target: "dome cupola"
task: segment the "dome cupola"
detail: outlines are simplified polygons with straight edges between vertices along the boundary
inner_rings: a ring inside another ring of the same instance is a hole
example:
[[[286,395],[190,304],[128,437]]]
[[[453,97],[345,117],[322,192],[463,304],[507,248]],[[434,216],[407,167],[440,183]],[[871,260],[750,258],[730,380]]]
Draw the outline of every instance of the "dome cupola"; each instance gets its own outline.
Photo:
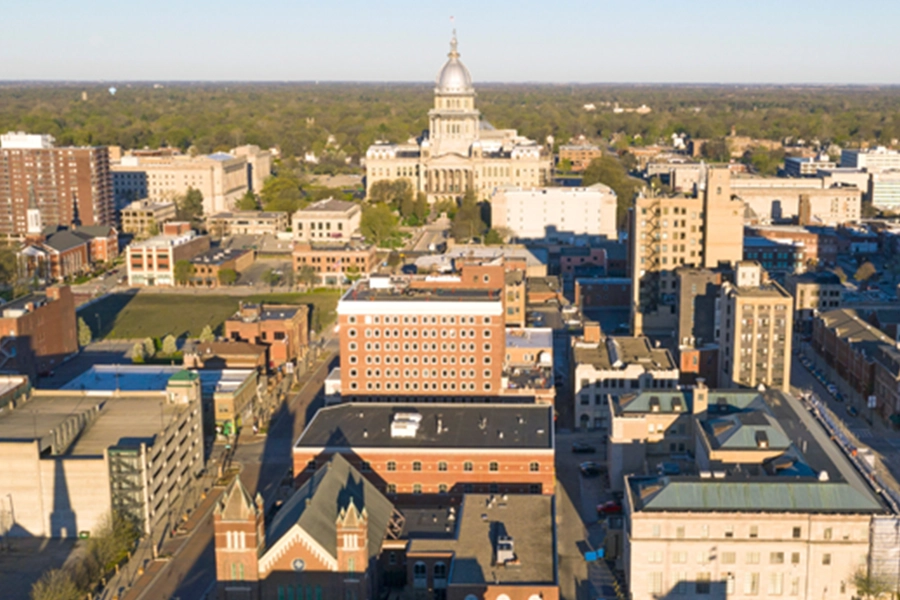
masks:
[[[451,49],[448,55],[448,59],[438,74],[436,81],[436,93],[443,94],[470,94],[474,93],[471,76],[468,70],[459,59],[459,53],[457,47],[456,31],[454,30],[452,39],[450,44]]]

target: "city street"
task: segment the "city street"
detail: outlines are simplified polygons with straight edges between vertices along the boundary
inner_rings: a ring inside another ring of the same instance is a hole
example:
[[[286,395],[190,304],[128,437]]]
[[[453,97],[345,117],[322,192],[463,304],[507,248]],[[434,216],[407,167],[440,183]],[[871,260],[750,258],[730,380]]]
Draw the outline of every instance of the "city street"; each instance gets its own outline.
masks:
[[[417,252],[428,252],[433,244],[435,247],[445,241],[445,233],[450,225],[449,219],[443,218],[439,218],[433,223],[425,226],[421,229],[421,233],[410,250]]]

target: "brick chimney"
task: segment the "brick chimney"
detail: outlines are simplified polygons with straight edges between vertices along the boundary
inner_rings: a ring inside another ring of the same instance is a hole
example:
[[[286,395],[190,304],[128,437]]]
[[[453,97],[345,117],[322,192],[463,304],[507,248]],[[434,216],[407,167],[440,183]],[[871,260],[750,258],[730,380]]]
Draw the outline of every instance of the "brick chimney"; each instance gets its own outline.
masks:
[[[587,343],[600,343],[602,336],[602,331],[599,322],[589,321],[585,321],[583,328],[583,340]]]

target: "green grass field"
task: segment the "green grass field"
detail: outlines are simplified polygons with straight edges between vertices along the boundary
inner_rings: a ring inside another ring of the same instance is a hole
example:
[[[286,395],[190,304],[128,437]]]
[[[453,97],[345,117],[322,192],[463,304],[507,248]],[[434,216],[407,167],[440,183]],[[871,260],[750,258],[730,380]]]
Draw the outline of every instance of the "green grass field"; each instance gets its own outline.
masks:
[[[177,337],[197,337],[206,325],[210,325],[217,334],[221,334],[223,322],[238,310],[239,300],[281,304],[306,304],[311,306],[313,329],[319,330],[334,321],[339,291],[316,291],[311,293],[286,293],[253,295],[242,298],[229,296],[166,294],[113,294],[96,303],[80,309],[78,313],[92,329],[95,339],[140,339],[148,337],[159,338],[171,334]]]

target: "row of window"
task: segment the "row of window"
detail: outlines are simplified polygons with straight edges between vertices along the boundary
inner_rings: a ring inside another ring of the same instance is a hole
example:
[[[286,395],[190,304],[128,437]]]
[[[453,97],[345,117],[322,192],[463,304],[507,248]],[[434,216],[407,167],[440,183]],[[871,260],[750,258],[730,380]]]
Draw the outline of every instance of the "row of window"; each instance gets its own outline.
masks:
[[[737,552],[700,551],[697,555],[697,563],[704,565],[714,563],[717,557],[721,558],[722,564],[737,564]],[[689,560],[688,551],[673,551],[668,554],[673,564],[687,564]],[[769,555],[768,564],[773,565],[785,564],[786,552],[771,552]],[[647,562],[651,564],[662,564],[665,560],[664,552],[659,550],[648,553]],[[746,552],[744,563],[750,565],[761,564],[761,552]],[[801,556],[799,552],[794,552],[789,555],[791,565],[799,565],[801,561]],[[824,553],[821,559],[823,565],[831,565],[832,555],[828,553]]]
[[[457,323],[457,318],[460,325],[470,324],[474,325],[476,322],[476,317],[472,316],[442,316],[439,318],[436,316],[414,316],[404,315],[402,318],[402,324],[436,324],[439,322],[443,325],[452,325]],[[366,324],[399,324],[401,321],[401,317],[396,315],[383,317],[366,315],[362,321]],[[350,315],[347,322],[351,324],[356,324],[358,320],[356,315]],[[482,316],[482,324],[491,324],[491,316]]]
[[[439,335],[437,329],[405,329],[402,330],[402,338],[418,338],[420,333],[422,338],[437,338]],[[366,328],[364,331],[364,337],[368,338],[372,337],[377,338],[381,337],[381,330],[377,328]],[[440,338],[455,338],[458,330],[454,329],[441,328],[440,333]],[[473,339],[477,337],[475,329],[459,329],[459,337],[464,338],[468,337]],[[384,329],[384,337],[388,338],[392,337],[397,338],[401,338],[401,330],[397,329]],[[491,329],[484,329],[482,332],[482,338],[491,338]],[[357,329],[348,329],[348,336],[352,338],[357,337]]]
[[[671,591],[664,588],[664,578],[662,572],[652,572],[649,581],[650,593],[657,594],[670,593],[674,595],[692,596],[697,595],[708,595],[712,593],[711,573],[707,572],[696,573],[693,581],[689,581],[689,575],[685,572],[676,574]],[[797,576],[790,576],[789,587],[785,589],[785,573],[770,573],[768,577],[767,595],[774,596],[788,595],[798,597],[801,593],[801,578]],[[759,573],[746,573],[741,575],[743,583],[743,595],[758,596],[761,592]],[[732,573],[726,573],[724,579],[720,584],[725,590],[715,589],[716,596],[731,597],[736,593],[737,585],[736,575]],[[840,585],[840,594],[846,594],[846,583],[842,581]]]
[[[412,472],[420,472],[424,469],[422,461],[412,461],[411,466]],[[436,466],[438,472],[447,472],[449,469],[449,463],[445,461],[439,461]],[[464,461],[462,468],[463,472],[474,472],[474,463],[470,461]],[[371,463],[363,460],[360,464],[360,472],[372,472]],[[388,461],[385,466],[387,472],[397,472],[397,461]],[[537,461],[531,461],[528,468],[530,472],[540,472],[540,463]],[[310,460],[307,464],[307,472],[315,472],[318,466],[316,460]],[[489,472],[499,472],[499,462],[493,461],[488,464]]]
[[[373,355],[367,354],[365,360],[365,364],[381,364],[383,358],[379,355]],[[475,356],[470,356],[464,355],[458,357],[460,364],[468,364],[473,365],[477,364],[477,360]],[[440,364],[456,364],[457,360],[457,355],[445,355],[441,357]],[[384,364],[401,364],[400,355],[392,356],[384,356]],[[421,357],[421,364],[438,364],[438,359],[436,355],[426,356]],[[403,357],[403,364],[419,364],[420,357],[407,355]],[[355,355],[349,355],[348,360],[351,365],[358,364],[358,357]],[[485,355],[482,360],[485,365],[491,364],[491,355]],[[450,351],[456,351],[454,346]],[[447,352],[446,347],[441,350]]]
[[[724,525],[723,537],[730,539],[735,538],[735,530],[734,525]],[[759,539],[759,525],[750,525],[748,531],[748,538],[753,539]],[[832,527],[823,528],[822,535],[822,540],[830,540],[834,539],[834,532]],[[802,539],[803,531],[802,527],[797,526],[792,528],[791,533],[791,539]],[[700,526],[700,538],[710,538],[710,527],[707,523]],[[657,538],[662,537],[662,524],[654,524],[652,527],[652,537]],[[676,539],[684,539],[686,536],[685,526],[677,526],[675,532]],[[848,540],[850,536],[845,533],[843,539]]]
[[[385,492],[390,495],[397,495],[397,484],[393,483],[386,483]],[[532,494],[538,494],[542,493],[542,484],[530,484],[527,491]],[[412,494],[420,496],[423,492],[423,486],[419,483],[412,484]],[[438,494],[449,494],[449,488],[448,484],[442,483],[438,485]],[[473,493],[476,487],[472,484],[462,484],[463,493]],[[500,488],[499,484],[490,484],[487,491],[492,494],[500,493]]]
[[[476,371],[473,369],[461,369],[459,372],[459,378],[476,378]],[[440,378],[457,378],[457,371],[454,369],[444,369],[440,371]],[[419,369],[405,369],[403,372],[403,378],[418,378],[420,375]],[[382,376],[382,371],[379,369],[366,369],[365,374],[366,378],[378,378]],[[438,370],[423,369],[421,373],[421,378],[438,377]],[[400,369],[385,369],[384,373],[384,377],[400,377]],[[351,378],[357,378],[359,373],[357,369],[350,369],[349,373]],[[483,378],[491,378],[492,374],[491,370],[487,369],[483,371]]]
[[[426,391],[430,390],[457,391],[457,382],[440,382],[440,387],[437,382],[421,382],[421,389]],[[459,382],[459,390],[464,391],[476,391],[478,385],[474,382]],[[420,382],[403,382],[402,389],[406,391],[418,391],[420,388]],[[382,390],[382,383],[377,381],[367,381],[365,389],[370,391],[375,390]],[[384,382],[384,390],[388,390],[401,391],[401,384],[398,382]],[[350,381],[350,390],[360,390],[358,381]],[[484,382],[482,387],[484,391],[488,391],[492,390],[492,384],[489,382]]]
[[[420,345],[416,342],[410,343],[404,341],[402,348],[404,352],[416,352],[420,351]],[[476,352],[476,343],[459,343],[459,352]],[[382,346],[380,342],[366,342],[364,346],[365,350],[369,352],[382,350]],[[443,352],[457,352],[457,347],[455,343],[442,343],[439,348]],[[384,351],[399,351],[401,347],[400,343],[394,342],[392,346],[390,342],[385,342],[383,347]],[[421,351],[438,351],[438,343],[421,343]],[[357,351],[359,347],[357,342],[348,342],[348,349],[351,353]],[[484,343],[482,347],[484,352],[489,352],[493,349],[490,343]],[[395,357],[395,362],[399,365],[399,357]],[[485,357],[486,364],[490,362],[489,357]],[[409,364],[409,360],[405,360],[405,364]]]

